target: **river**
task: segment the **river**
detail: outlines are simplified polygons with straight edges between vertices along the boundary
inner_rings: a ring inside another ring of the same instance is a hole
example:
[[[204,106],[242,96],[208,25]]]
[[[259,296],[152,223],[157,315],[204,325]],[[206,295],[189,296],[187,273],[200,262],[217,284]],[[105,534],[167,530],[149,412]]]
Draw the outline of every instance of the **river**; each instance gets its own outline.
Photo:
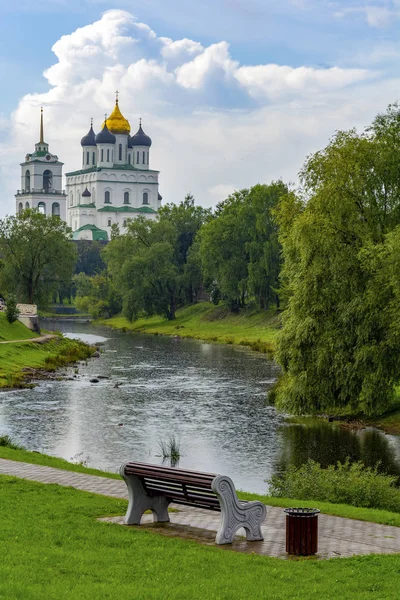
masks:
[[[267,493],[266,479],[286,468],[288,464],[301,464],[311,457],[325,465],[348,457],[374,465],[380,460],[382,470],[400,475],[400,438],[371,429],[354,432],[324,423],[309,426],[289,424],[267,401],[267,393],[277,376],[278,366],[261,355],[239,347],[219,345],[193,340],[141,334],[129,334],[85,323],[59,320],[45,323],[46,328],[60,330],[69,337],[77,337],[91,343],[103,342],[101,357],[67,370],[69,380],[41,382],[33,389],[0,393],[0,435],[8,434],[16,442],[30,449],[84,463],[89,466],[116,472],[120,464],[129,460],[162,463],[160,444],[173,436],[179,441],[181,458],[178,466],[230,475],[238,489],[261,493]],[[97,376],[105,377],[95,384],[89,381]]]

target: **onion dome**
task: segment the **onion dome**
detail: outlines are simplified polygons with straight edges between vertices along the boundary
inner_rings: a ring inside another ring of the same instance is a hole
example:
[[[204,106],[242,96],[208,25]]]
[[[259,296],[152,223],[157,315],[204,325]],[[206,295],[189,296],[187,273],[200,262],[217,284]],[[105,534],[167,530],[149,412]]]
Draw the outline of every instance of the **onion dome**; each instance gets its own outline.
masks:
[[[88,189],[87,186],[82,194],[82,197],[90,197],[91,195],[91,194]]]
[[[104,123],[101,132],[96,135],[95,140],[96,144],[115,144],[116,140],[115,136],[110,132],[108,128],[106,123]]]
[[[93,129],[93,128],[92,124],[89,131],[81,140],[81,145],[82,147],[89,146],[95,146],[96,144],[96,136]]]
[[[130,125],[128,121],[122,114],[119,108],[118,99],[117,100],[114,109],[109,117],[105,121],[102,125],[106,124],[109,130],[114,134],[122,134],[129,135],[130,131]]]
[[[140,122],[139,128],[137,132],[134,136],[131,137],[131,143],[132,147],[135,146],[145,146],[149,147],[152,145],[152,141],[150,137],[144,133]]]

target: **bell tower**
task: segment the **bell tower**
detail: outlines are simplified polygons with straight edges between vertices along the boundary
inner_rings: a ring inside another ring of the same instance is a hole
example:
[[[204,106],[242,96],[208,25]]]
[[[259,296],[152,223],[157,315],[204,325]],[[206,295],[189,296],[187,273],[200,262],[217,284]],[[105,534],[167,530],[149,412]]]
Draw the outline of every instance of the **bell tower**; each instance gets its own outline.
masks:
[[[15,196],[16,200],[16,214],[27,208],[37,209],[44,214],[57,216],[66,221],[66,195],[62,187],[62,171],[63,163],[59,161],[57,156],[50,153],[48,144],[44,140],[43,109],[41,107],[40,120],[40,139],[35,145],[35,152],[31,154],[27,154],[23,163],[21,163],[21,189],[17,191]]]

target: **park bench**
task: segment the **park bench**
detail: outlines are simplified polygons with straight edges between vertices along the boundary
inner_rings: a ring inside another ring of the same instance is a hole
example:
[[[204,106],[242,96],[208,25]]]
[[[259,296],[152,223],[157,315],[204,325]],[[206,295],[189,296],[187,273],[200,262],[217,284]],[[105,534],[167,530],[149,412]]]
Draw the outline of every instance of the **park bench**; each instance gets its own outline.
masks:
[[[128,462],[121,466],[120,473],[127,485],[129,496],[129,504],[125,519],[126,525],[140,525],[141,518],[146,510],[152,510],[154,522],[169,522],[168,506],[171,502],[184,505],[221,512],[221,522],[216,537],[216,544],[225,544],[232,543],[236,532],[243,527],[248,541],[263,540],[261,526],[266,516],[266,506],[258,501],[245,502],[238,500],[233,482],[230,478],[226,476],[181,469],[172,468],[137,462]]]

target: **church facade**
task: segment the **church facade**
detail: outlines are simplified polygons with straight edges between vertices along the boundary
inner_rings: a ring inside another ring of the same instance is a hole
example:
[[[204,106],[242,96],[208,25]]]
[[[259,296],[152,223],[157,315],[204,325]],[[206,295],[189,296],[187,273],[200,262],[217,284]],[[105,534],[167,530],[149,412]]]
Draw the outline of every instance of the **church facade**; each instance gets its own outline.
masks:
[[[43,112],[41,108],[40,140],[35,146],[35,153],[26,155],[25,162],[21,164],[21,188],[16,195],[16,213],[20,212],[26,208],[35,208],[44,214],[60,216],[73,230],[73,239],[100,240],[110,240],[113,225],[117,225],[121,233],[125,232],[128,220],[142,215],[146,218],[154,219],[161,204],[162,198],[159,193],[159,171],[150,169],[150,149],[153,142],[143,130],[140,120],[137,132],[132,136],[129,122],[121,113],[117,96],[115,106],[109,117],[106,116],[100,131],[96,134],[93,128],[93,121],[87,134],[81,140],[81,168],[66,174],[65,192],[62,188],[62,171],[63,163],[59,161],[57,156],[50,153],[48,144],[44,142],[43,121]]]
[[[150,169],[150,149],[152,141],[144,132],[140,121],[136,135],[130,136],[130,124],[121,113],[117,97],[114,109],[109,117],[105,118],[100,132],[95,134],[92,123],[88,133],[81,139],[82,155],[81,169],[66,174],[67,224],[73,229],[73,239],[110,240],[112,225],[117,225],[121,233],[125,231],[128,220],[141,215],[147,218],[154,219],[161,204],[158,179],[159,171]]]

